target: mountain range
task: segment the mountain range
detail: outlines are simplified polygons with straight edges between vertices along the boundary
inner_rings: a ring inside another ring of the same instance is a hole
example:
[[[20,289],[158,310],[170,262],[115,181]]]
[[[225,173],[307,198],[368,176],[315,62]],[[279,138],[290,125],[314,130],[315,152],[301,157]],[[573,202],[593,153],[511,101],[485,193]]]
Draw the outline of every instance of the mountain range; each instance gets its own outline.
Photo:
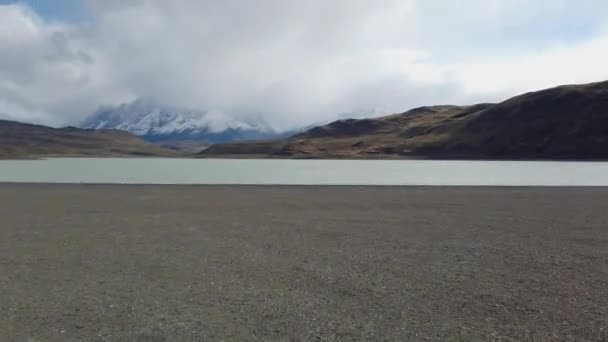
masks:
[[[608,81],[597,83],[561,86],[517,96],[500,103],[488,103],[465,106],[448,105],[421,107],[404,112],[375,118],[345,119],[314,127],[283,139],[262,120],[239,121],[217,112],[184,111],[140,102],[100,110],[83,123],[84,128],[57,128],[0,120],[0,158],[23,158],[49,156],[177,156],[222,157],[317,158],[392,158],[477,159],[543,159],[608,160]],[[186,137],[218,142],[203,150],[187,141]],[[263,140],[224,143],[220,142],[249,138]],[[163,148],[172,142],[171,148]],[[153,144],[149,141],[166,142]]]
[[[326,125],[316,127],[282,140],[220,144],[214,145],[200,153],[199,157],[237,156],[242,157],[325,158],[401,158],[524,159],[608,159],[608,81],[590,84],[561,86],[514,97],[503,102],[460,106],[447,105],[416,108],[406,112],[376,118],[339,120]]]
[[[194,110],[164,105],[151,100],[137,100],[133,102],[113,107],[102,107],[78,125],[82,128],[97,129],[114,129],[127,131],[141,137],[145,140],[151,142],[197,141],[208,143],[217,143],[258,139],[270,139],[285,136],[276,131],[260,116],[251,116],[246,119],[237,119],[220,111],[208,111]]]

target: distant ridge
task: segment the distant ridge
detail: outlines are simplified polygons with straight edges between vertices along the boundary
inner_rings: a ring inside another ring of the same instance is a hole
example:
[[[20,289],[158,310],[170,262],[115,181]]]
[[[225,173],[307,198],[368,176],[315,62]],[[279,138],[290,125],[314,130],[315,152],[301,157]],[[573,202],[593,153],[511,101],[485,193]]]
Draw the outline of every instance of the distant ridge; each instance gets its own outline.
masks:
[[[56,156],[176,156],[176,152],[146,143],[141,139],[127,132],[115,130],[89,130],[72,127],[60,128],[55,128],[39,125],[29,124],[12,121],[0,120],[0,158],[30,158]]]
[[[480,104],[469,106],[432,106],[417,108],[403,113],[370,119],[351,119],[335,121],[327,125],[315,127],[289,138],[278,141],[223,144],[214,145],[199,154],[200,157],[234,156],[249,157],[254,156],[300,158],[432,158],[493,159],[608,159],[608,81],[597,83],[561,86],[517,96],[497,104]]]

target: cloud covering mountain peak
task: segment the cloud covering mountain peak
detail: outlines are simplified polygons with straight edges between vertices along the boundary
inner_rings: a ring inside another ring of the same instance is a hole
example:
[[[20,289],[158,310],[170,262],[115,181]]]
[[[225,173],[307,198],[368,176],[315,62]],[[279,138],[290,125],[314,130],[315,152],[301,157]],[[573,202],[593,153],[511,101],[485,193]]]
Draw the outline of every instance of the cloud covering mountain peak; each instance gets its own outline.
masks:
[[[273,126],[283,129],[331,119],[359,108],[384,108],[391,113],[422,105],[494,101],[524,90],[543,88],[561,83],[576,83],[608,78],[603,62],[608,58],[608,31],[603,16],[608,10],[606,1],[530,1],[468,0],[460,2],[404,0],[367,0],[305,1],[262,0],[253,2],[234,0],[219,1],[196,0],[168,1],[135,0],[117,1],[86,0],[91,19],[80,22],[58,22],[44,17],[20,3],[0,6],[0,113],[9,118],[59,125],[81,120],[101,104],[117,105],[141,98],[150,98],[171,106],[190,108],[213,108],[241,122],[251,113],[261,113]]]
[[[239,140],[271,137],[279,134],[260,116],[253,115],[245,119],[237,119],[233,116],[217,110],[210,110],[206,111],[163,105],[153,100],[139,99],[130,103],[125,103],[118,106],[103,106],[78,125],[83,128],[104,129],[117,129],[127,131],[150,140],[158,141],[163,140],[207,140],[211,142]]]

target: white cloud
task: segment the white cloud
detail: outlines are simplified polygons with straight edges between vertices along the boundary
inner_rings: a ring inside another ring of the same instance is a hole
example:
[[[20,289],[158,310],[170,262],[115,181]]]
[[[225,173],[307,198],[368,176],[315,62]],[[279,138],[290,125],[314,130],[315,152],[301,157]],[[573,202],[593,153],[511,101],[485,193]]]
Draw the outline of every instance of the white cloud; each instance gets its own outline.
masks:
[[[45,23],[34,13],[19,5],[0,6],[0,52],[0,113],[9,118],[52,124],[68,123],[78,118],[86,111],[91,110],[93,103],[120,98],[119,85],[115,84],[100,56],[83,38],[81,32],[75,28],[63,25]]]
[[[199,0],[163,1],[141,0],[112,1],[88,0],[94,20],[86,24],[49,23],[21,5],[0,5],[0,111],[5,117],[54,124],[73,123],[103,104],[114,104],[140,97],[153,98],[166,104],[215,110],[241,116],[260,113],[276,126],[282,127],[326,120],[348,111],[379,107],[391,111],[401,111],[417,105],[495,100],[524,91],[563,83],[584,82],[608,78],[603,64],[608,56],[608,35],[602,18],[608,9],[608,4],[599,0],[566,1],[482,0],[445,1],[433,0],[336,0],[332,1],[238,0],[213,1]]]
[[[608,70],[601,66],[608,58],[608,32],[591,40],[569,46],[559,45],[551,47],[546,50],[506,59],[497,59],[485,61],[464,63],[446,67],[446,73],[451,74],[458,79],[468,93],[501,92],[512,93],[525,90],[537,90],[553,86],[557,84],[572,84],[608,80]]]

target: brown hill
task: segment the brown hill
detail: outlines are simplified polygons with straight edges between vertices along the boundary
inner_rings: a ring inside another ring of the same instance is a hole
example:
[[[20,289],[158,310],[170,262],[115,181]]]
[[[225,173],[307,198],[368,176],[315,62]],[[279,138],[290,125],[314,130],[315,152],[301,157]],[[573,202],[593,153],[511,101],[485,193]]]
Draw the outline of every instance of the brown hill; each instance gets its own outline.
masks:
[[[481,104],[470,106],[437,106],[417,108],[404,113],[371,119],[337,121],[325,126],[316,127],[282,141],[213,145],[199,156],[253,156],[311,158],[401,158],[408,157],[427,158],[512,159],[608,159],[608,81],[594,84],[562,86],[518,96],[498,104]]]
[[[27,124],[11,121],[0,120],[0,158],[32,158],[48,156],[174,156],[175,152],[145,142],[139,138],[129,133],[116,130],[89,130],[70,127],[64,128],[54,128],[38,125]]]

